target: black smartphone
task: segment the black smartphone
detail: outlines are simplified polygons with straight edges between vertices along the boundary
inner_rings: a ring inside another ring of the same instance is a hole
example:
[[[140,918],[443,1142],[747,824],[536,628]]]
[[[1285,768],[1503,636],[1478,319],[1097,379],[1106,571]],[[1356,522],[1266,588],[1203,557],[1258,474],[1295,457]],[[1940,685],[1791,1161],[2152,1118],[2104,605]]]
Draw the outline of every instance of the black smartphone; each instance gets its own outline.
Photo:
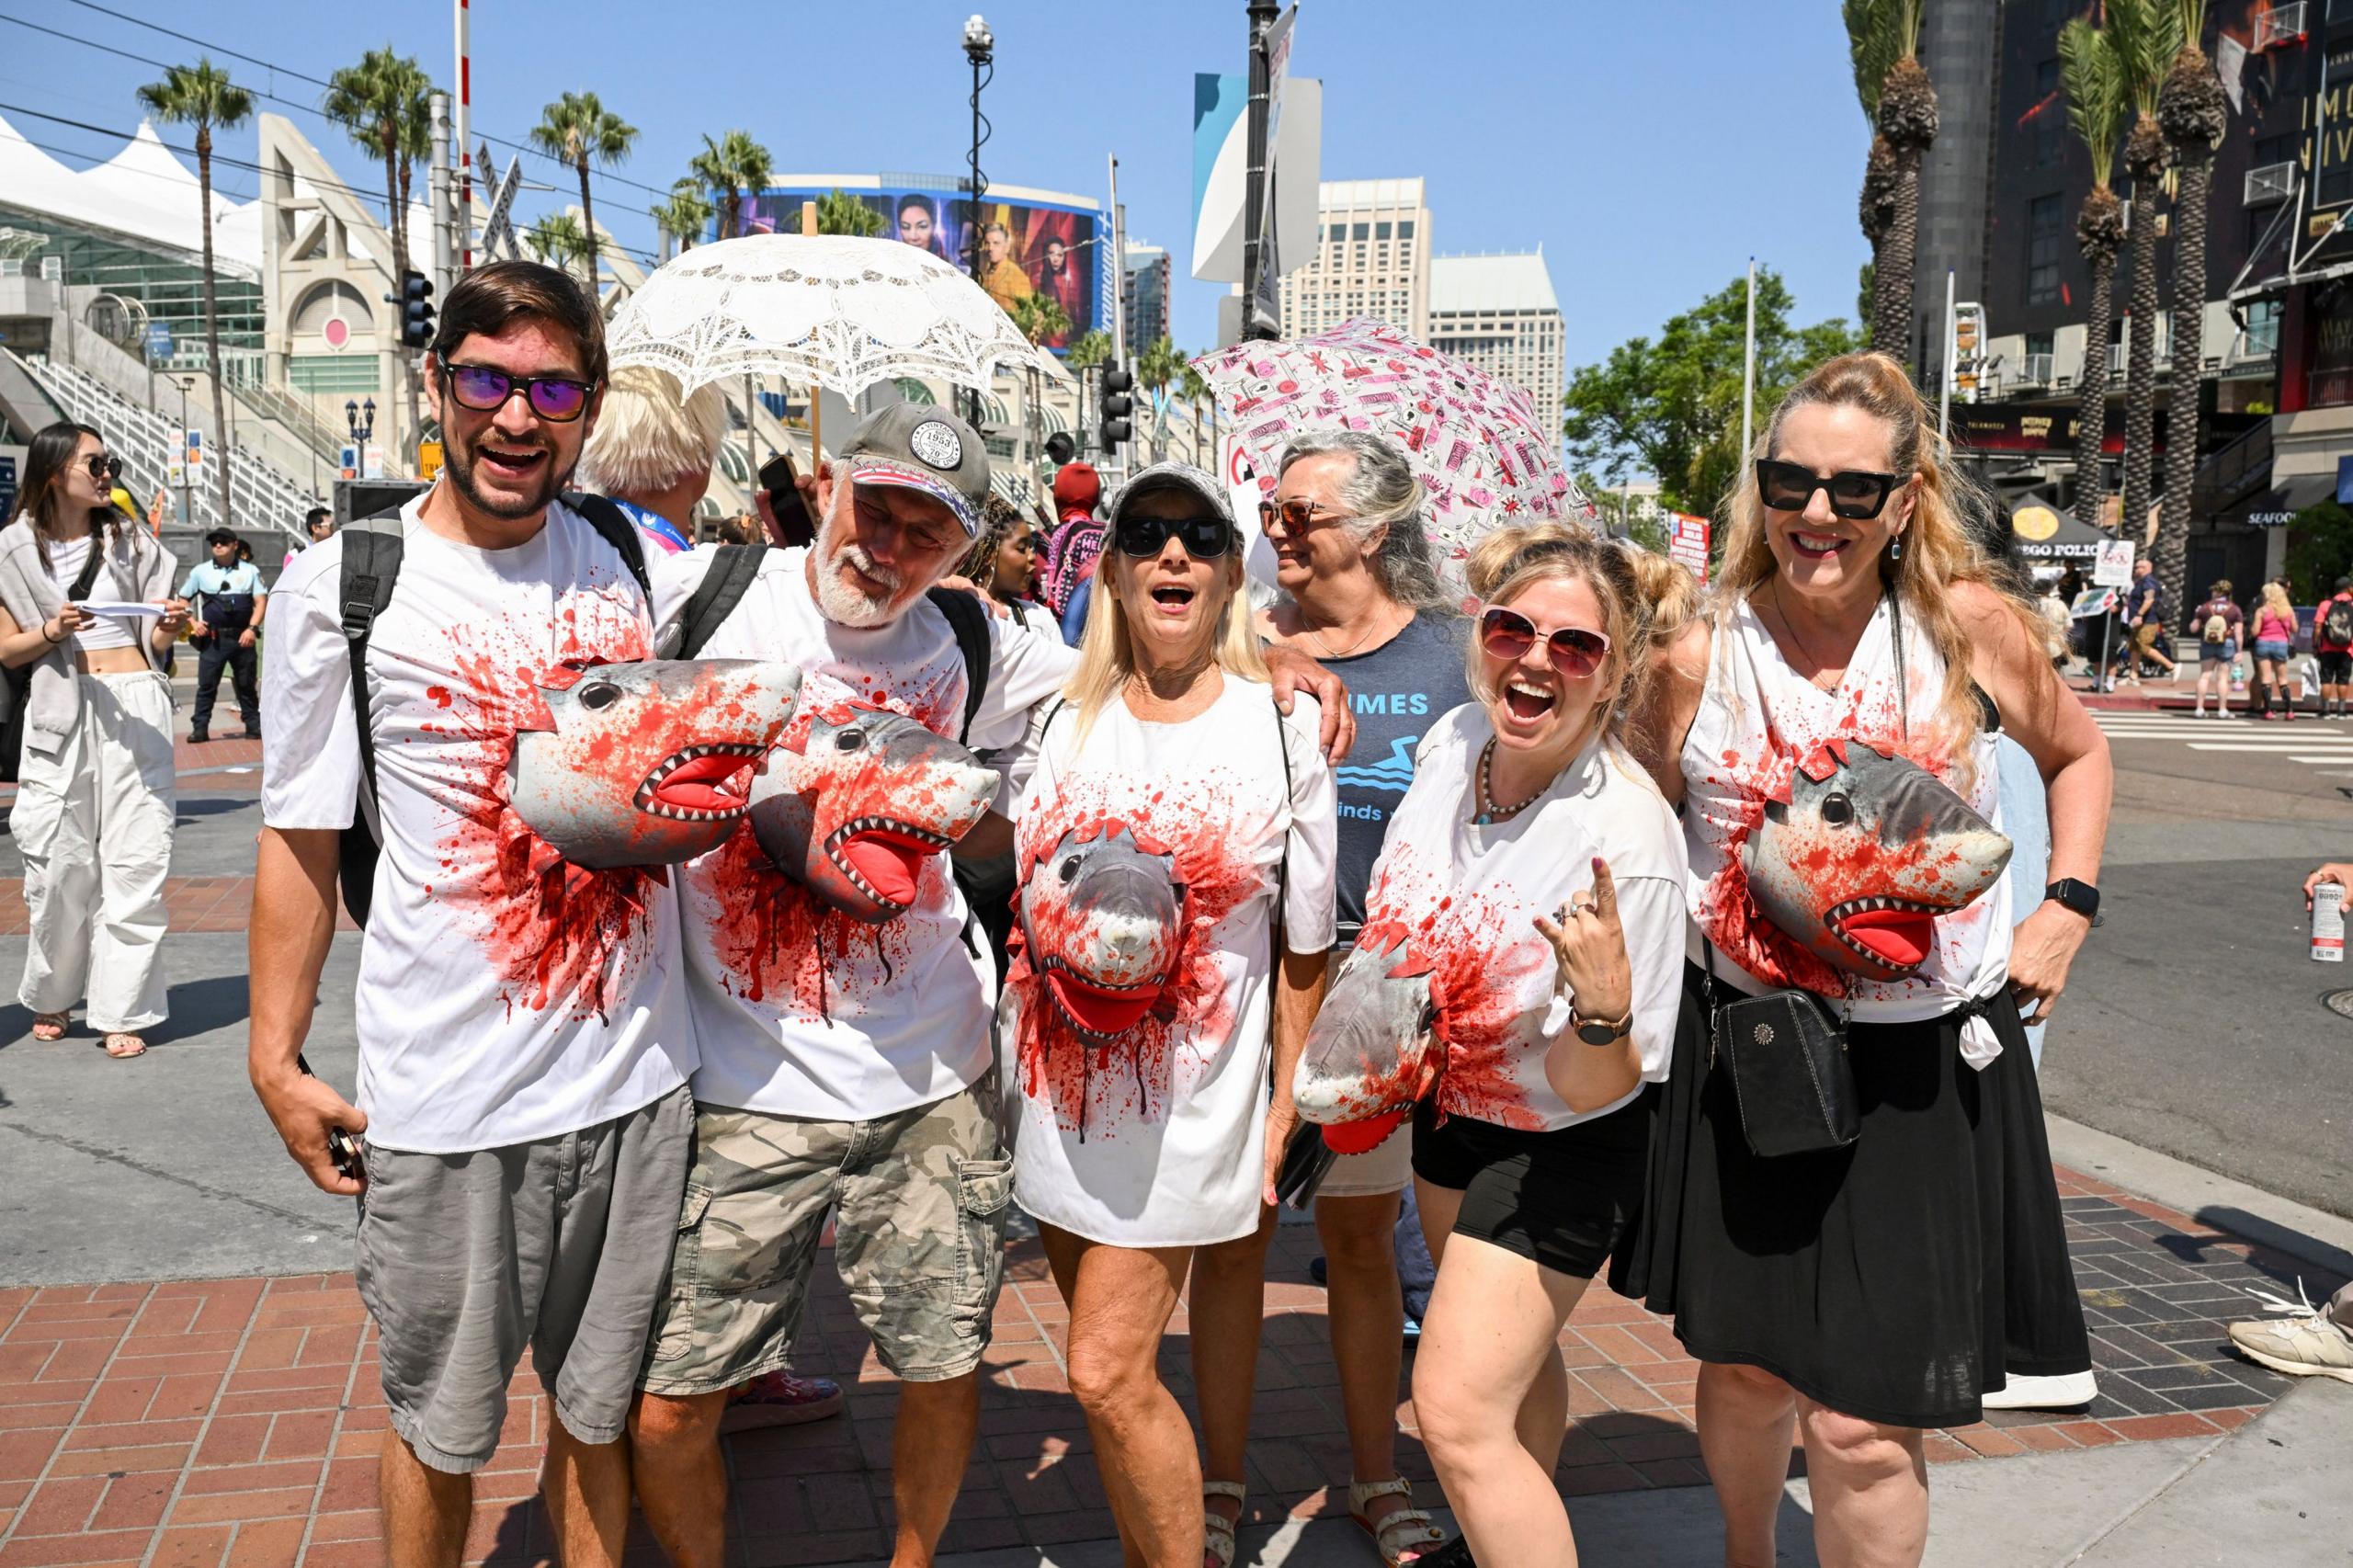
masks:
[[[338,1174],[349,1179],[365,1181],[364,1166],[358,1141],[346,1130],[338,1126],[329,1128],[326,1141],[332,1164]],[[298,1053],[297,1066],[303,1075],[315,1075],[303,1057]]]
[[[779,535],[775,542],[788,546],[806,546],[814,542],[816,523],[797,484],[797,475],[790,452],[780,450],[761,466],[757,479],[767,494]]]

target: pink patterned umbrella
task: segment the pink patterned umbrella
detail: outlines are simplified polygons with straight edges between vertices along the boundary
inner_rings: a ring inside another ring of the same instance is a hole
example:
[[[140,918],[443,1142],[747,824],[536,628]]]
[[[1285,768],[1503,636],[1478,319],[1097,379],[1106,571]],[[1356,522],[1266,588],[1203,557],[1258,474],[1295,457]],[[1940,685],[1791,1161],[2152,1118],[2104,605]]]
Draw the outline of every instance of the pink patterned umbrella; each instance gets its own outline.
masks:
[[[1461,564],[1477,541],[1500,525],[1540,518],[1592,518],[1596,510],[1560,465],[1556,430],[1538,413],[1527,392],[1459,359],[1415,342],[1386,323],[1359,318],[1296,342],[1246,342],[1195,360],[1233,423],[1235,441],[1249,460],[1262,494],[1272,494],[1278,457],[1289,439],[1303,432],[1343,428],[1375,433],[1396,442],[1429,492],[1424,517],[1445,583],[1466,597]]]

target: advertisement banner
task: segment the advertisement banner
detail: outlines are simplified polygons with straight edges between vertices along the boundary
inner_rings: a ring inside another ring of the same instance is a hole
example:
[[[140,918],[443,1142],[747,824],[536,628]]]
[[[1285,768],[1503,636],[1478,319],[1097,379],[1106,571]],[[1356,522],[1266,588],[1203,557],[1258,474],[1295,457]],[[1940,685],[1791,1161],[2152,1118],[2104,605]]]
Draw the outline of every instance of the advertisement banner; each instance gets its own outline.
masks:
[[[1711,524],[1708,517],[1669,513],[1668,553],[1670,558],[1692,571],[1701,584],[1705,584],[1708,578]]]
[[[970,246],[977,228],[983,248],[982,285],[1009,314],[1017,300],[1033,294],[1050,297],[1069,319],[1069,329],[1045,336],[1040,346],[1063,356],[1079,336],[1108,323],[1098,319],[1100,275],[1109,232],[1095,210],[985,193],[978,208],[960,191],[886,187],[845,189],[846,194],[875,213],[881,222],[878,233],[926,250],[962,271],[969,270]],[[802,201],[821,199],[835,186],[773,187],[745,201],[743,219],[746,233],[798,233]]]
[[[1196,74],[1193,120],[1193,235],[1190,267],[1193,278],[1209,281],[1241,282],[1246,168],[1246,78],[1239,74]],[[1271,159],[1283,172],[1275,187],[1277,255],[1293,268],[1314,258],[1318,246],[1323,86],[1320,78],[1285,75],[1280,121],[1270,140]]]

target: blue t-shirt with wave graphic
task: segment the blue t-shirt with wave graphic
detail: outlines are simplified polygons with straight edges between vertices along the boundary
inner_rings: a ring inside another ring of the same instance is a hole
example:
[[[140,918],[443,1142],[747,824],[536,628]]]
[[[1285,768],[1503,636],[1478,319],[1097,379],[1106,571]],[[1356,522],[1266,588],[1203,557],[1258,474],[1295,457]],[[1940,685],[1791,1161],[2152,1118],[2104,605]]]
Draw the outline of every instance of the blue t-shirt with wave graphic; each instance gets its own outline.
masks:
[[[1391,642],[1360,655],[1322,661],[1348,684],[1357,733],[1350,761],[1335,769],[1338,807],[1336,916],[1340,940],[1351,941],[1363,919],[1366,892],[1392,817],[1413,780],[1415,753],[1421,738],[1441,716],[1472,699],[1464,666],[1468,621],[1424,611]]]

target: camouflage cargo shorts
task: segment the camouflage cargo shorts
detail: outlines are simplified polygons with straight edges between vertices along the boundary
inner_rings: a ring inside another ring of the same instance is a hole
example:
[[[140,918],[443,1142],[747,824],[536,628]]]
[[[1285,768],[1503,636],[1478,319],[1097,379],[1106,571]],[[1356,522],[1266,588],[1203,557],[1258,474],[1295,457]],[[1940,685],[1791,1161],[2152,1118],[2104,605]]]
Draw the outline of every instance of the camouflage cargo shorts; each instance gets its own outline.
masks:
[[[664,1302],[655,1315],[640,1386],[650,1392],[683,1397],[723,1390],[788,1365],[806,1302],[827,1212],[835,1211],[835,1262],[853,1308],[887,1369],[904,1381],[941,1381],[974,1370],[985,1347],[999,1282],[1011,1164],[1000,1152],[993,1074],[956,1096],[859,1123],[819,1121],[710,1107],[699,1108],[696,1160],[688,1177]]]

